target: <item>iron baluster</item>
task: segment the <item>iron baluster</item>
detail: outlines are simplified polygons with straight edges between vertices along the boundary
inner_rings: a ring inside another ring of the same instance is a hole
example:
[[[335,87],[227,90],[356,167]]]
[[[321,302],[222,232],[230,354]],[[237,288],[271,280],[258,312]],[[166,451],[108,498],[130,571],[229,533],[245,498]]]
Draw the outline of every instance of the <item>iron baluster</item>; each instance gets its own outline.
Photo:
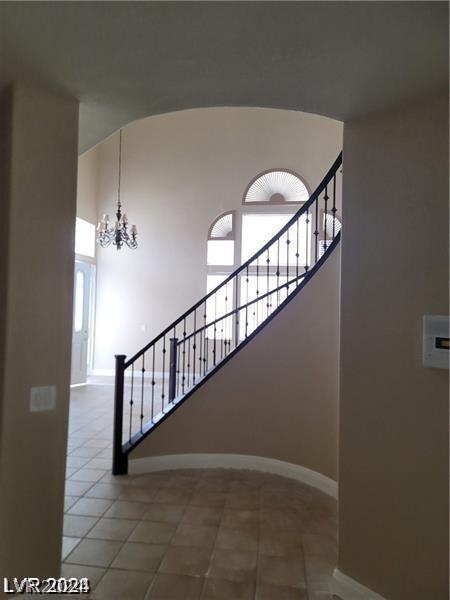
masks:
[[[228,319],[226,319],[225,322],[225,357],[228,353],[227,347],[229,345],[227,344],[229,332],[228,331]],[[224,297],[225,305],[225,313],[226,315],[228,311],[227,307],[228,299],[228,290],[227,292],[228,287],[228,283],[226,283],[225,286],[225,299]]]
[[[332,229],[332,237],[334,241],[335,235],[335,231],[336,211],[336,173],[333,177],[333,201],[332,212],[333,216]]]
[[[142,369],[141,390],[141,403],[140,422],[140,426],[141,434],[143,430],[144,410],[144,387],[145,365],[145,352],[142,357]]]
[[[196,376],[196,367],[197,369],[196,360],[196,314],[196,310],[194,310],[194,322],[193,327],[194,331],[193,352],[193,384],[195,384]]]
[[[217,331],[216,329],[217,309],[217,294],[215,294],[214,297],[214,318],[213,335],[214,339],[213,344],[213,352],[212,350],[213,356],[213,366],[217,365],[216,364],[216,335]]]
[[[203,354],[203,375],[207,374],[206,373],[207,367],[207,363],[208,341],[208,333],[206,328],[207,320],[207,312],[206,303],[205,301],[204,310],[204,326],[205,326],[203,342],[204,343]]]
[[[183,338],[182,345],[183,343],[183,348],[181,352],[181,354],[183,358],[183,371],[181,374],[181,393],[184,394],[184,391],[186,387],[186,344],[184,339]],[[186,338],[186,334],[184,334],[184,338]]]
[[[199,341],[199,351],[198,355],[199,369],[199,376],[202,377],[203,367],[203,341],[202,337],[204,334],[204,328],[200,328]]]
[[[130,405],[129,429],[129,439],[131,442],[132,432],[132,425],[133,409],[134,399],[133,401],[134,385],[134,363],[131,367],[131,389],[129,405]]]
[[[314,233],[315,237],[315,263],[317,262],[318,258],[318,237],[319,233],[318,226],[319,228],[318,207],[318,200],[316,200],[315,205],[315,229]]]
[[[278,239],[277,242],[277,260],[276,281],[276,285],[277,289],[279,287],[280,269],[280,239]],[[277,297],[276,295],[277,302],[277,306],[279,305],[279,301],[280,295],[278,290],[277,293]],[[271,301],[271,309],[272,307],[272,299]]]
[[[169,372],[168,395],[167,393],[168,401],[169,405],[174,398],[171,398],[170,389],[171,367],[172,357],[171,359],[172,343],[172,339],[177,338],[176,327],[175,324],[172,334],[172,338],[169,338]],[[176,358],[175,381],[176,383],[174,393],[175,391],[175,398],[178,394],[179,367],[180,363],[179,356],[179,347],[180,346],[176,345],[176,350],[178,354]]]
[[[269,292],[269,272],[270,262],[269,249],[267,249],[267,253],[266,264],[267,264],[266,273],[267,278],[266,283],[266,292]],[[269,315],[269,296],[267,296],[266,306],[267,310],[267,318]]]
[[[155,387],[156,383],[155,378],[155,345],[153,345],[152,350],[153,350],[152,355],[152,381],[151,383],[152,387],[151,408],[151,420],[153,423],[154,413],[154,405]]]
[[[186,350],[185,346],[186,334],[186,319],[184,319],[183,338],[183,348],[182,352],[183,360],[182,384],[182,392],[184,395],[185,391],[185,384],[186,376],[185,378],[186,366]]]
[[[161,395],[162,405],[161,409],[163,413],[164,411],[165,387],[165,366],[166,344],[166,337],[164,334],[163,339],[163,346],[162,353],[163,357],[162,378],[162,393]]]
[[[327,186],[325,187],[324,206],[324,217],[323,221],[324,237],[324,244],[323,248],[325,253],[327,249],[327,209],[328,201],[329,197],[327,191]]]
[[[258,299],[259,295],[259,255],[256,260],[256,296]],[[255,324],[257,328],[259,321],[259,303],[258,300],[255,304],[256,308],[256,320]]]
[[[187,386],[189,389],[191,380],[190,377],[190,370],[191,350],[191,341],[189,337],[188,344],[188,353],[187,372]]]
[[[173,402],[176,396],[176,382],[177,360],[178,338],[174,337],[170,339],[169,368],[169,380],[168,399],[168,403]]]
[[[239,293],[239,275],[237,275],[235,279],[235,347],[238,345],[239,341],[239,297],[238,299]]]
[[[180,357],[181,351],[181,347],[178,343],[177,348],[177,359],[176,366],[177,364],[176,373],[176,395],[177,397],[179,393],[180,383],[180,363],[181,365]]]
[[[286,233],[287,238],[286,241],[286,255],[287,259],[286,274],[286,292],[288,296],[289,290],[289,265],[290,245],[291,241],[290,239],[289,228]]]
[[[306,237],[305,258],[305,272],[307,272],[309,268],[308,261],[310,251],[309,244],[309,233],[310,229],[309,225],[310,221],[309,214],[309,209],[307,209],[306,213],[306,217],[305,221],[306,225],[306,233],[305,237]]]
[[[246,268],[246,302],[248,305],[249,299],[249,278],[248,265]],[[245,338],[247,338],[248,334],[248,308],[246,304],[245,313]]]

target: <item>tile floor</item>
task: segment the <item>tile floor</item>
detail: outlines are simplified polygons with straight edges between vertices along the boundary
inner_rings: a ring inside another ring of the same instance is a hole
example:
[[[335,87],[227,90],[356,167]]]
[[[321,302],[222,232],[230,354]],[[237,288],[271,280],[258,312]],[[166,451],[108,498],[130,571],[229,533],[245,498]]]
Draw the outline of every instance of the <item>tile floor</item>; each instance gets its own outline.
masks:
[[[182,470],[135,476],[115,477],[111,475],[112,384],[104,384],[73,388],[71,401],[64,528],[62,577],[89,577],[93,592],[87,597],[98,600],[214,600],[331,600],[329,580],[336,561],[336,502],[314,489],[291,480],[257,472],[219,469]]]

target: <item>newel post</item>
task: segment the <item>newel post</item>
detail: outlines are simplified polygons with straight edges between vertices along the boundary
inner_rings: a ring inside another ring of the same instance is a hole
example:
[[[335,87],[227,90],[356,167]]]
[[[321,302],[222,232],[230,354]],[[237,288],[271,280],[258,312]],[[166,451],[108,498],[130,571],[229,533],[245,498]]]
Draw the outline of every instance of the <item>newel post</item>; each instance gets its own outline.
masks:
[[[128,472],[128,458],[127,454],[123,453],[122,446],[123,414],[124,392],[125,355],[115,355],[115,378],[114,401],[114,421],[113,444],[113,462],[112,469],[113,475],[126,475]]]

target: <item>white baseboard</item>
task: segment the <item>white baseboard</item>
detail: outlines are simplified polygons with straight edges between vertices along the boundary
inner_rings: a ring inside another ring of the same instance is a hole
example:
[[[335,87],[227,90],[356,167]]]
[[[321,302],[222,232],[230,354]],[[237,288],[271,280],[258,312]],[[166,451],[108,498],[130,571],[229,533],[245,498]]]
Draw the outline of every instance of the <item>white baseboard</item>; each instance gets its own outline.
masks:
[[[272,473],[296,480],[316,488],[332,497],[337,499],[337,482],[322,474],[302,466],[270,458],[249,455],[227,454],[182,454],[130,459],[129,464],[129,474],[139,474],[163,470],[201,468],[224,468],[254,470]]]
[[[387,600],[385,598],[349,577],[337,569],[335,568],[331,584],[332,593],[343,600]]]
[[[94,376],[103,377],[115,377],[115,369],[92,369],[88,375]],[[144,374],[144,379],[152,379],[153,374],[156,379],[161,379],[163,375],[163,372],[155,371],[154,374],[150,371],[146,371]],[[131,378],[132,373],[131,368],[125,371],[124,375],[126,379]],[[135,371],[135,379],[141,379],[142,375],[141,371]],[[168,375],[166,372],[166,378]]]
[[[97,369],[92,369],[89,371],[89,375],[94,376],[109,376],[114,377],[115,373],[114,369],[99,369],[95,368]]]

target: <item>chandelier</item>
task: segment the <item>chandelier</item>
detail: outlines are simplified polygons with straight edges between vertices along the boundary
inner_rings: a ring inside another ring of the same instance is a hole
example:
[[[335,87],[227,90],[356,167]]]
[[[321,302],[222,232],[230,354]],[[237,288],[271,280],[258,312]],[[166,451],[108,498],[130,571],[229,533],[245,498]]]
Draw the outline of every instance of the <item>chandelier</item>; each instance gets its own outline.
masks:
[[[102,219],[97,226],[97,241],[101,247],[106,248],[112,244],[115,245],[117,250],[120,250],[125,243],[131,249],[137,249],[137,230],[136,225],[132,225],[130,231],[128,231],[128,219],[126,213],[122,213],[122,206],[120,197],[121,185],[121,164],[122,142],[122,130],[120,130],[119,143],[119,156],[118,179],[118,189],[116,217],[114,224],[110,223],[109,214],[104,214]]]

